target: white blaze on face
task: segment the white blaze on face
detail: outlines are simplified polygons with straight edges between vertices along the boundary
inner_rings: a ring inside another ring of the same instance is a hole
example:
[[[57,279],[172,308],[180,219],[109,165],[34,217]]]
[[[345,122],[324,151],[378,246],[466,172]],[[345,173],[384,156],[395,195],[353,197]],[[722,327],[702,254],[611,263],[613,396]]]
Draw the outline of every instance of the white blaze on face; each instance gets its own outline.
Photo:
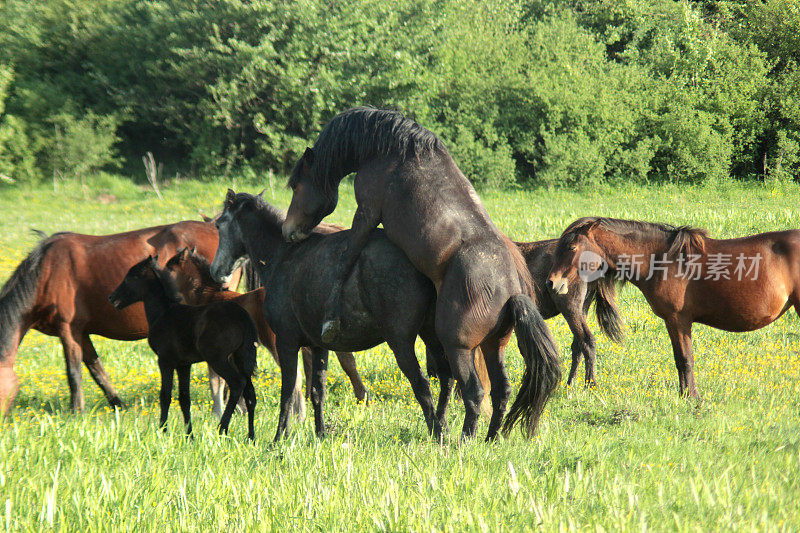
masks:
[[[578,259],[578,275],[581,280],[587,283],[595,281],[603,277],[608,270],[609,266],[601,256],[589,250],[585,250],[580,255]]]

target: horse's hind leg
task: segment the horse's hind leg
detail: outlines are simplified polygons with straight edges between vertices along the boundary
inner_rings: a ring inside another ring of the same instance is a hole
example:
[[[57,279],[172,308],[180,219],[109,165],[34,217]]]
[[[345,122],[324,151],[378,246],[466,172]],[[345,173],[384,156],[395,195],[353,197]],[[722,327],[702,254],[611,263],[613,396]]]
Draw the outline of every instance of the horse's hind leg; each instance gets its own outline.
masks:
[[[429,383],[422,371],[417,360],[414,349],[413,337],[410,342],[406,341],[390,341],[388,343],[394,354],[398,365],[401,370],[410,383],[416,399],[420,405],[429,433],[433,434],[437,439],[441,437],[441,427],[435,415]]]
[[[92,377],[103,392],[111,406],[117,408],[121,408],[124,404],[116,392],[104,367],[88,334],[84,334],[81,343],[83,361]]]
[[[477,424],[480,414],[480,406],[484,396],[484,392],[474,364],[474,350],[463,348],[445,349],[455,379],[460,383],[465,410],[465,417],[462,432],[462,439],[467,439],[473,437],[477,428]]]
[[[13,403],[15,397],[19,389],[19,379],[13,368],[15,357],[10,357],[0,362],[0,421],[9,412]]]
[[[337,357],[340,364],[345,373],[348,377],[353,387],[355,396],[358,401],[361,402],[369,403],[368,391],[362,381],[359,373],[357,369],[355,358],[351,352],[336,352]]]
[[[426,357],[428,364],[432,364],[436,366],[436,374],[440,383],[440,391],[435,415],[442,433],[448,433],[448,428],[446,417],[446,413],[449,402],[455,381],[451,370],[450,365],[445,356],[443,347],[435,335],[426,331],[421,331],[420,335],[426,346]],[[432,369],[428,369],[429,376]]]
[[[74,413],[81,413],[84,408],[84,397],[82,389],[82,381],[81,368],[82,354],[81,345],[76,341],[76,337],[80,338],[82,335],[73,335],[72,327],[64,322],[59,329],[59,336],[61,340],[64,354],[68,384],[70,389],[71,397],[71,406]]]
[[[190,380],[191,366],[189,365],[177,367],[179,395],[179,404],[183,415],[186,434],[191,436],[192,432],[191,411],[190,386]]]
[[[486,439],[488,441],[494,440],[501,425],[511,393],[511,388],[505,367],[504,358],[504,346],[508,341],[509,335],[502,339],[492,339],[484,341],[480,346],[486,365],[491,385],[490,395],[492,403],[492,414]]]
[[[297,355],[299,348],[296,342],[287,342],[287,340],[279,336],[276,343],[280,362],[281,374],[281,384],[280,407],[278,425],[274,440],[278,441],[286,434],[288,426],[291,411],[290,404],[292,398],[295,392],[296,380],[298,370],[297,366]]]
[[[256,395],[252,380],[253,379],[248,378],[244,387],[243,395],[248,411],[248,437],[251,441],[255,439],[254,422],[256,399]]]
[[[208,366],[208,378],[209,386],[212,398],[212,412],[217,419],[221,419],[223,411],[224,399],[224,389],[226,385],[224,381],[213,369],[209,363]]]

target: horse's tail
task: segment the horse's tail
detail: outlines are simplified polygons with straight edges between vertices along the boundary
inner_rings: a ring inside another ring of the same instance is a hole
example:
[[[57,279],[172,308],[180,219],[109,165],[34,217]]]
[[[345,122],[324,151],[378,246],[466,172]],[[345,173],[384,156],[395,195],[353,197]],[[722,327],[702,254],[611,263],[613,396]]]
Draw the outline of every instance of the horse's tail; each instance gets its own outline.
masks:
[[[16,334],[19,329],[22,318],[33,306],[38,288],[42,261],[53,240],[42,233],[44,237],[22,262],[17,267],[0,290],[0,363],[6,358],[9,351],[15,348],[12,344],[16,341]]]
[[[511,296],[506,305],[513,317],[519,348],[525,362],[525,369],[520,390],[505,419],[503,431],[506,435],[520,419],[526,436],[534,435],[540,417],[548,400],[559,384],[561,377],[561,369],[557,348],[543,319],[531,298],[522,294]]]
[[[599,324],[605,335],[614,342],[621,343],[624,337],[623,324],[618,308],[615,301],[616,295],[616,286],[614,280],[603,277],[594,282],[595,296],[594,294],[596,316]]]

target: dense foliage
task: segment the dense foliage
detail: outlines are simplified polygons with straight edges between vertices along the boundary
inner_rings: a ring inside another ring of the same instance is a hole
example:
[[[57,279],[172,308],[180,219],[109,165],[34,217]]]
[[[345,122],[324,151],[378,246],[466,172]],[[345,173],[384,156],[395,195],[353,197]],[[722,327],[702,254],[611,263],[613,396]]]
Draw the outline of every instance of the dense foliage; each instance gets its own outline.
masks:
[[[800,167],[800,4],[795,0],[704,0],[700,1],[648,0],[350,0],[339,2],[316,0],[5,0],[0,6],[0,174],[21,181],[53,177],[75,178],[117,162],[127,163],[127,172],[143,173],[140,156],[150,150],[173,171],[196,174],[244,168],[285,172],[325,122],[342,109],[361,104],[395,107],[409,113],[444,138],[462,168],[478,186],[489,187],[519,183],[593,183],[616,179],[646,181],[713,180],[731,176],[747,179],[780,179],[796,176]]]

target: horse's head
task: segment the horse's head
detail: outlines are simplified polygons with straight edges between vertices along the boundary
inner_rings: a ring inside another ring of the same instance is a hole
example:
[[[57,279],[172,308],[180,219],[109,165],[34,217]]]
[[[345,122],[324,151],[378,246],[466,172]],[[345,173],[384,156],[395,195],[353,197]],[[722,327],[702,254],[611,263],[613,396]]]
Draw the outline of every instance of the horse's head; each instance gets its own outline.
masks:
[[[600,278],[607,272],[609,265],[600,246],[596,242],[594,232],[596,225],[596,219],[588,218],[582,218],[572,223],[562,234],[557,245],[552,267],[549,274],[547,284],[549,288],[558,294],[566,294],[569,290],[569,284],[578,281],[589,282]]]
[[[326,216],[333,212],[338,202],[338,188],[327,191],[320,186],[319,180],[314,179],[314,152],[311,148],[307,148],[303,156],[294,167],[289,182],[293,194],[287,215],[282,227],[283,238],[288,241],[293,242],[305,239],[322,220]]]
[[[130,269],[121,283],[111,294],[108,299],[115,308],[120,310],[142,300],[147,293],[152,282],[157,281],[158,262],[158,255],[148,257],[130,268]]]
[[[232,189],[228,189],[222,213],[216,218],[215,223],[219,236],[218,248],[210,267],[211,277],[218,283],[225,285],[230,281],[232,274],[245,260],[247,255],[244,238],[242,234],[238,219],[241,211],[251,200],[255,200],[255,196],[242,194],[237,195]]]
[[[178,250],[174,256],[166,263],[164,269],[173,280],[177,289],[185,299],[202,283],[201,274],[199,266],[196,261],[197,257],[194,250],[185,247]]]

